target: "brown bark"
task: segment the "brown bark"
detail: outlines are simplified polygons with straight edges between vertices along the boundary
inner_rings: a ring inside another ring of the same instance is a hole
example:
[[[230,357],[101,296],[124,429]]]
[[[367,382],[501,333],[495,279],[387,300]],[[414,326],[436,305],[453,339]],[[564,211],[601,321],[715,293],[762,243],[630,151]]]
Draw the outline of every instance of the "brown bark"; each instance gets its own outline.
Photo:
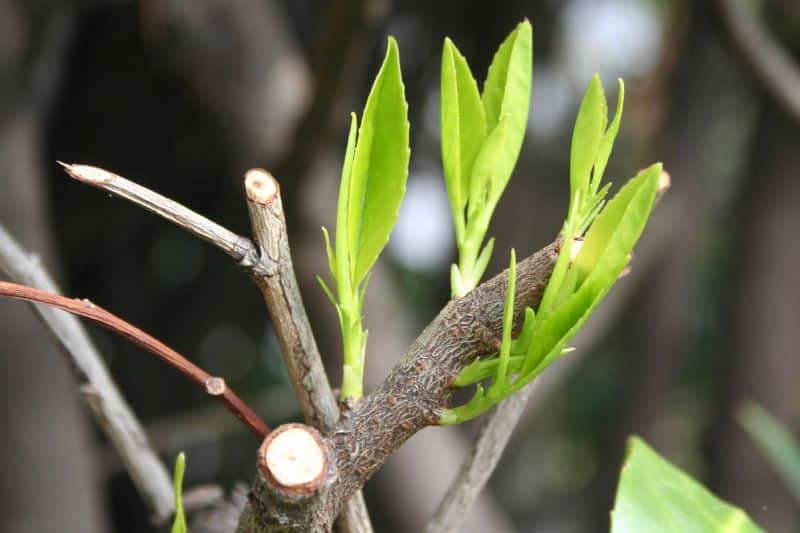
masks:
[[[328,489],[318,495],[323,511],[320,516],[336,516],[342,504],[368,480],[388,457],[410,437],[425,427],[437,424],[443,410],[448,407],[452,392],[451,381],[462,368],[477,357],[493,352],[502,329],[502,310],[508,272],[504,272],[480,286],[464,297],[450,302],[415,341],[407,353],[378,388],[355,405],[326,437],[334,451],[337,475]],[[551,244],[518,264],[515,309],[515,322],[520,320],[524,307],[538,304],[558,254],[558,245]],[[245,513],[249,528],[239,531],[284,531],[280,529],[269,529],[274,524],[293,524],[291,531],[309,531],[312,524],[297,524],[288,516],[275,516],[281,510],[265,501],[251,500]],[[251,521],[254,507],[265,511],[256,522]],[[308,514],[317,527],[322,527],[317,518],[320,514]]]

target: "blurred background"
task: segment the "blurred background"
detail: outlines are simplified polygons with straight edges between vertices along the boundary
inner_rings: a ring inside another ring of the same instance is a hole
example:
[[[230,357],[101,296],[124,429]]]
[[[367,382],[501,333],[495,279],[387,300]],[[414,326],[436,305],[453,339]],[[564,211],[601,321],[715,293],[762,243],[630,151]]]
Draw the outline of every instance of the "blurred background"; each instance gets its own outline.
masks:
[[[448,268],[456,253],[439,157],[438,97],[441,44],[449,35],[464,53],[480,83],[499,41],[525,16],[534,26],[534,76],[529,128],[517,168],[492,224],[497,253],[489,275],[502,269],[511,245],[525,256],[553,240],[567,211],[569,138],[580,97],[593,72],[600,71],[613,109],[618,76],[626,80],[623,125],[606,175],[618,185],[654,160],[664,161],[674,187],[660,203],[637,251],[631,275],[621,281],[574,344],[578,349],[544,375],[494,477],[463,528],[471,532],[605,532],[626,437],[634,432],[771,531],[800,531],[799,507],[736,422],[735,414],[744,401],[756,400],[797,433],[800,421],[800,3],[790,0],[700,2],[659,0],[478,1],[152,0],[0,0],[0,222],[29,250],[41,255],[67,295],[86,297],[150,332],[233,385],[272,425],[298,419],[298,412],[259,292],[227,256],[134,206],[67,179],[54,160],[95,164],[142,183],[243,234],[249,234],[241,177],[248,168],[262,165],[280,180],[301,289],[335,387],[339,382],[340,340],[334,312],[314,278],[327,270],[320,225],[333,227],[336,193],[350,110],[360,112],[391,33],[399,42],[411,122],[412,157],[407,196],[388,251],[376,267],[366,305],[368,383],[376,384],[448,298]],[[2,301],[0,316],[0,530],[14,532],[75,531],[157,532],[116,456],[90,421],[60,355],[23,303]],[[89,328],[122,390],[168,465],[181,449],[189,456],[185,486],[252,480],[257,441],[226,412],[170,367],[105,331]],[[476,427],[425,430],[409,442],[365,488],[374,523],[380,532],[417,532],[435,507],[460,463]]]

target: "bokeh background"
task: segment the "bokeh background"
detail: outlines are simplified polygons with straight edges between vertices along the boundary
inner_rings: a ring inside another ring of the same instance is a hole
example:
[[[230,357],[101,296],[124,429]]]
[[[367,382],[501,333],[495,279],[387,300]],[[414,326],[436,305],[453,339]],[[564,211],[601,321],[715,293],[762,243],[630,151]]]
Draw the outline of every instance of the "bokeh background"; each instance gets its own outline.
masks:
[[[527,16],[534,26],[534,82],[528,133],[515,174],[492,224],[498,252],[488,273],[500,271],[511,246],[526,255],[551,241],[567,211],[569,139],[580,96],[593,71],[601,72],[610,102],[616,102],[616,77],[626,80],[625,116],[607,174],[617,184],[654,160],[662,160],[674,179],[637,249],[632,269],[574,343],[578,349],[545,374],[490,486],[470,513],[464,532],[604,532],[627,436],[635,432],[772,531],[799,531],[799,507],[735,421],[737,409],[754,398],[795,431],[800,427],[800,48],[800,4],[793,0],[699,2],[658,0],[433,1],[195,0],[0,0],[0,222],[52,270],[67,294],[91,299],[152,333],[211,371],[224,376],[273,425],[299,417],[260,294],[227,256],[136,207],[67,179],[54,160],[98,165],[144,184],[241,233],[249,234],[241,177],[250,166],[270,169],[281,182],[301,288],[334,384],[339,382],[340,343],[335,314],[313,277],[327,270],[319,226],[333,226],[336,193],[350,110],[360,112],[390,33],[397,37],[410,110],[412,155],[408,192],[390,246],[375,270],[367,305],[369,383],[376,384],[448,298],[448,266],[455,254],[439,154],[438,99],[440,50],[445,35],[455,40],[481,82],[496,47],[517,22]],[[63,360],[24,304],[3,301],[0,312],[0,530],[12,532],[81,531],[157,532],[120,464],[79,403]],[[173,369],[106,332],[90,328],[112,372],[168,464],[181,449],[189,455],[186,484],[250,482],[257,443],[236,421]],[[378,532],[417,532],[435,507],[467,449],[474,427],[426,430],[411,440],[365,488]],[[776,60],[758,30],[783,54]]]

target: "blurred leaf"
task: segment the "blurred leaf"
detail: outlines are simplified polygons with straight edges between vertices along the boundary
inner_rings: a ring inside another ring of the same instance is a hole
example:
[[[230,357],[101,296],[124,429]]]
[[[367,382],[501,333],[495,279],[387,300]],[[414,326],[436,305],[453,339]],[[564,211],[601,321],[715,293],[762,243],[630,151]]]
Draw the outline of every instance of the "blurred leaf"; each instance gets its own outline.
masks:
[[[466,206],[470,174],[477,153],[486,136],[486,126],[483,108],[476,81],[472,75],[467,62],[449,38],[444,43],[441,68],[441,142],[443,166],[458,239],[462,239],[464,228],[464,210]]]
[[[672,533],[738,533],[763,531],[743,511],[720,500],[692,478],[663,459],[641,440],[634,437],[629,440],[627,457],[623,466],[612,517],[611,533]]]
[[[187,528],[182,499],[182,486],[185,469],[185,455],[182,451],[177,457],[174,472],[174,487],[175,505],[176,509],[173,524],[171,529],[171,533],[187,533]]]
[[[406,104],[396,41],[389,37],[387,53],[367,100],[361,122],[350,178],[347,230],[353,275],[353,285],[357,285],[365,276],[386,244],[397,217],[401,201],[405,191],[410,153],[409,146],[409,128]]]
[[[758,404],[751,402],[742,407],[738,414],[738,420],[778,475],[792,492],[796,499],[800,502],[800,445],[792,436],[788,429],[778,420]]]

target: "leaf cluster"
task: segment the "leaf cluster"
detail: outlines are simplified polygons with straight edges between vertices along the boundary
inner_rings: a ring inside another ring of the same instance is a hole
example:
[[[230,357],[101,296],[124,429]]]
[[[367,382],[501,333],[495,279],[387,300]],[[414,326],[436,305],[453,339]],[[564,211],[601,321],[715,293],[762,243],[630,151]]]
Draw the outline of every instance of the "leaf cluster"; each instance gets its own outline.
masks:
[[[572,144],[570,209],[561,234],[561,247],[555,267],[537,310],[526,308],[522,329],[517,339],[511,339],[514,295],[515,259],[513,251],[509,271],[501,345],[499,353],[488,358],[476,360],[461,371],[454,381],[457,386],[477,385],[475,394],[468,403],[445,411],[441,419],[441,424],[456,424],[473,418],[529,383],[561,355],[567,352],[566,344],[577,332],[611,288],[629,263],[632,251],[646,224],[655,201],[659,178],[662,171],[660,164],[655,164],[637,174],[606,205],[604,198],[609,186],[600,187],[600,179],[610,154],[621,114],[622,95],[613,124],[606,130],[606,103],[599,77],[595,76],[584,96],[575,126]],[[481,383],[490,378],[492,383],[488,390]],[[582,197],[592,201],[581,202]],[[588,158],[581,150],[589,152]]]
[[[320,277],[319,280],[337,311],[344,344],[344,366],[342,390],[342,399],[358,399],[363,393],[363,373],[367,334],[362,325],[362,308],[368,282],[368,274],[387,242],[398,215],[399,207],[405,191],[410,157],[408,111],[401,74],[398,49],[395,40],[389,37],[387,52],[366,102],[359,129],[356,114],[352,114],[338,197],[335,242],[335,252],[327,230],[323,228],[329,265],[336,289],[335,294]]]
[[[442,163],[452,212],[460,263],[451,267],[451,286],[454,297],[462,296],[477,286],[488,264],[493,249],[494,238],[483,245],[490,220],[516,165],[526,128],[530,101],[532,74],[532,28],[527,20],[517,26],[499,47],[489,68],[483,91],[479,93],[477,83],[466,60],[450,39],[446,39],[443,48],[441,70],[441,103],[440,112]]]

